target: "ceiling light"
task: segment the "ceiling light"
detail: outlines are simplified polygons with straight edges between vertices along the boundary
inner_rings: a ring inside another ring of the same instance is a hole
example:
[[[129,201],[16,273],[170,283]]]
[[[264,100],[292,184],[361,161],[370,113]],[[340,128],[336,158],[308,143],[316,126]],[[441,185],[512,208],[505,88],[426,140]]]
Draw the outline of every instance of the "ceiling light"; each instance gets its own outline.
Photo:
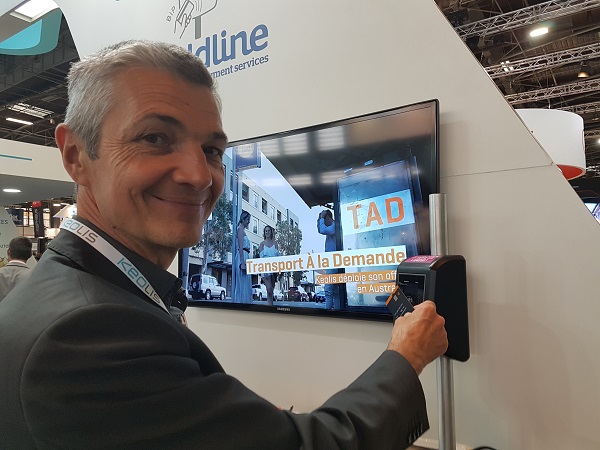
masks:
[[[6,108],[20,113],[23,113],[35,117],[39,118],[43,118],[53,113],[53,111],[46,110],[35,106],[24,103],[19,103]]]
[[[577,76],[578,78],[582,78],[589,77],[589,66],[584,62],[582,62]]]
[[[530,36],[533,37],[537,37],[548,33],[548,31],[549,31],[547,27],[541,27],[535,29],[530,32]]]
[[[317,141],[318,149],[322,151],[331,150],[336,150],[344,147],[345,143],[344,130],[340,127],[335,127],[319,130],[317,132]]]
[[[308,153],[308,146],[307,137],[304,133],[299,135],[295,135],[289,136],[282,138],[284,152],[287,154],[304,154]]]
[[[33,125],[33,122],[22,120],[14,118],[7,117],[6,120],[9,121],[18,123],[26,125]]]
[[[514,66],[510,65],[510,61],[507,60],[500,63],[502,68],[504,71],[505,72],[509,72],[514,71]]]
[[[21,191],[22,190],[11,188],[7,188],[3,189],[3,192],[8,193],[20,193]]]
[[[54,1],[50,0],[30,0],[14,10],[11,14],[15,17],[31,22],[35,20],[54,9],[58,8],[58,6]]]

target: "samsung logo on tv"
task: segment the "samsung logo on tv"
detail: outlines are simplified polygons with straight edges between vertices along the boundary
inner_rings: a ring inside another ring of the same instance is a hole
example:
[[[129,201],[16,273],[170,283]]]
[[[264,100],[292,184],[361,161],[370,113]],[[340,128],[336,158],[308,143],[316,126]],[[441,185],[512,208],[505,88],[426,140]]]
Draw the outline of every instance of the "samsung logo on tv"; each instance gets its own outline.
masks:
[[[276,310],[278,311],[287,312],[291,312],[291,308],[283,307],[277,307]]]

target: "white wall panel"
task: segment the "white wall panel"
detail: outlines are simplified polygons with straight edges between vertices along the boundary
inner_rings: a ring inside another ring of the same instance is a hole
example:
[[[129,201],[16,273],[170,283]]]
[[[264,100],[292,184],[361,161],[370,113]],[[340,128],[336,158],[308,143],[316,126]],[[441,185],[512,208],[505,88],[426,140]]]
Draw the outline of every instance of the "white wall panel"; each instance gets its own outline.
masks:
[[[600,228],[565,180],[552,166],[532,169],[509,171],[448,178],[446,183],[449,199],[451,252],[460,252],[467,257],[472,353],[470,362],[455,365],[455,372],[458,436],[469,436],[468,443],[490,443],[489,435],[498,434],[494,446],[498,448],[594,448],[598,444],[593,431],[597,422],[600,390],[595,382],[600,376],[600,367],[597,361],[598,340],[597,319],[600,314],[600,305],[596,300],[598,263],[595,257],[600,251]]]
[[[60,152],[57,148],[25,143],[11,140],[0,139],[0,174],[64,181],[72,181],[62,164]]]

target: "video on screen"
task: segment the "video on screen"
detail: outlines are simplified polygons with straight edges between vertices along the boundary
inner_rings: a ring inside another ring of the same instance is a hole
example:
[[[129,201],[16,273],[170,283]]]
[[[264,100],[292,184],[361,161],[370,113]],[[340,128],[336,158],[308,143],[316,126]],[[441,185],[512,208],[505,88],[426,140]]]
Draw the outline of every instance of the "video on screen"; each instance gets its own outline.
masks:
[[[224,193],[204,228],[202,239],[198,244],[181,252],[179,272],[191,304],[314,314],[338,313],[388,315],[385,303],[395,284],[395,273],[399,263],[410,256],[429,253],[428,195],[438,191],[437,100],[417,104],[300,130],[233,143],[227,150],[224,159],[226,182]]]

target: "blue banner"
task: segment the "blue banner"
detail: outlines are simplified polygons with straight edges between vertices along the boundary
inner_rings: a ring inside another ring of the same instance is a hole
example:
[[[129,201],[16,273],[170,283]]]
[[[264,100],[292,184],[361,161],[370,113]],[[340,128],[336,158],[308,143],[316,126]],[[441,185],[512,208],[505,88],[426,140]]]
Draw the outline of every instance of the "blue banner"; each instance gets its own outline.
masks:
[[[12,220],[16,227],[17,226],[23,226],[23,210],[21,209],[10,208],[6,208],[7,211]]]

